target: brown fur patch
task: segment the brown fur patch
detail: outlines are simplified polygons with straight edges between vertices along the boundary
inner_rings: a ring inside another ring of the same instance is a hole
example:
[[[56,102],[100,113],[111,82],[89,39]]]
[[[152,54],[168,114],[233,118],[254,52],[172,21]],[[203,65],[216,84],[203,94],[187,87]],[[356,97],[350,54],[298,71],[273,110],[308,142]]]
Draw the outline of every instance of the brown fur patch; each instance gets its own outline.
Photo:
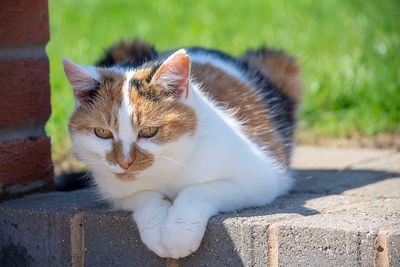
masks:
[[[98,89],[97,89],[95,98],[92,102],[84,103],[75,110],[70,119],[69,124],[69,130],[79,132],[92,132],[95,127],[100,127],[108,129],[114,132],[118,127],[118,122],[117,113],[121,103],[122,97],[121,89],[124,82],[124,76],[116,72],[105,70],[101,70],[100,73],[101,81]]]
[[[197,127],[197,119],[194,111],[192,108],[177,101],[172,97],[162,96],[162,88],[153,85],[144,80],[142,80],[142,89],[134,88],[134,87],[130,89],[130,99],[135,109],[133,120],[134,126],[138,128],[151,127],[160,127],[158,133],[151,139],[155,142],[161,144],[173,141],[186,133],[193,134]]]
[[[265,49],[259,49],[261,50],[251,51],[245,54],[242,58],[251,68],[258,70],[265,76],[269,78],[271,82],[281,89],[283,94],[290,98],[297,107],[301,99],[303,90],[300,78],[300,69],[294,57],[291,57],[280,51]]]
[[[195,79],[202,82],[202,87],[211,97],[228,108],[235,110],[234,116],[240,121],[243,122],[245,133],[250,139],[260,145],[268,147],[276,158],[284,164],[288,164],[288,154],[282,142],[274,130],[270,116],[262,100],[253,90],[223,71],[209,64],[202,64],[192,63],[192,74]]]

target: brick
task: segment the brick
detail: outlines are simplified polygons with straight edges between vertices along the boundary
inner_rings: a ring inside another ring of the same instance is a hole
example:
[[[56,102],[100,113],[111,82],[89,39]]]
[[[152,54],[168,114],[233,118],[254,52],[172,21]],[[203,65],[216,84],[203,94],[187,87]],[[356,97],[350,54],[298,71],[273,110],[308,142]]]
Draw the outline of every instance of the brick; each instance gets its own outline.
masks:
[[[53,172],[53,167],[51,159],[50,143],[50,139],[46,137],[31,140],[27,139],[22,139],[11,141],[7,141],[0,143],[0,184],[4,185],[21,184],[28,184],[35,181],[44,181],[45,184],[49,184],[52,180]]]
[[[0,61],[0,95],[3,100],[0,106],[0,126],[5,125],[12,125],[29,121],[46,121],[49,117],[51,111],[50,106],[49,68],[47,59],[41,60],[18,60]]]
[[[0,45],[14,45],[28,43],[40,43],[45,42],[49,39],[48,18],[48,11],[47,0],[2,0],[0,3]]]

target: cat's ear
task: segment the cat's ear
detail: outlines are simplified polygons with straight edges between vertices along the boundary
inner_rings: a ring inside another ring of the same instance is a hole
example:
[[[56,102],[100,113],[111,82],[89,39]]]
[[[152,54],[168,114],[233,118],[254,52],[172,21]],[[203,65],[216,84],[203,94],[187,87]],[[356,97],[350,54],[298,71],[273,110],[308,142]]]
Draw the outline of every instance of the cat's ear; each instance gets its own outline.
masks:
[[[187,97],[189,92],[189,84],[191,63],[189,57],[184,49],[180,49],[166,59],[163,63],[158,69],[152,78],[151,82],[159,85],[163,88],[164,92],[163,93],[168,96],[173,96],[177,99],[181,99]]]
[[[94,67],[88,66],[83,67],[64,57],[63,62],[64,71],[73,89],[74,97],[78,104],[91,100],[98,86],[99,77]]]

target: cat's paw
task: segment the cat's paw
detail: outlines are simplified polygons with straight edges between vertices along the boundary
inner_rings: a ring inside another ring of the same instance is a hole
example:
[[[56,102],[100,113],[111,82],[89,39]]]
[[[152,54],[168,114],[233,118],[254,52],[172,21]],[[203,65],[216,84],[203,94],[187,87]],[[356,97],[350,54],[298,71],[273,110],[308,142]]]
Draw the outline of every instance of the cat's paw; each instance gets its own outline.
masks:
[[[147,247],[149,249],[155,253],[159,256],[164,258],[169,257],[169,255],[165,249],[161,241],[161,231],[158,227],[157,229],[150,229],[140,230],[140,236],[142,240],[142,241]]]
[[[164,248],[169,255],[169,257],[177,259],[180,258],[185,257],[196,251],[199,247],[205,232],[208,218],[202,218],[199,216],[191,216],[188,214],[183,214],[176,211],[171,207],[166,221],[162,228],[161,233],[161,240]]]

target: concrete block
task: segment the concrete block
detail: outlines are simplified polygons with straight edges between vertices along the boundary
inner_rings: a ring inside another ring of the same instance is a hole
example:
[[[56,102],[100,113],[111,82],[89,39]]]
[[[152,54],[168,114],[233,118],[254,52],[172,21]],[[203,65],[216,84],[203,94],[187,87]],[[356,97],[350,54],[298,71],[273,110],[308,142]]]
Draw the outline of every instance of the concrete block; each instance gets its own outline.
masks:
[[[382,235],[383,227],[398,225],[400,216],[400,199],[357,196],[295,193],[281,197],[269,205],[257,208],[246,209],[226,214],[221,214],[210,219],[205,236],[198,251],[189,257],[177,261],[161,259],[145,247],[129,212],[111,210],[107,204],[96,201],[97,197],[89,190],[80,190],[67,193],[54,193],[38,194],[6,202],[0,203],[0,266],[6,266],[11,264],[35,266],[216,266],[316,266],[371,266],[382,261],[389,262],[394,266],[399,257],[399,228],[391,228]],[[385,236],[381,241],[380,236]]]
[[[400,266],[400,224],[396,225],[382,227],[379,231],[375,246],[376,249],[375,254],[375,266]]]
[[[84,248],[84,260],[85,266],[165,266],[165,260],[148,250],[141,240],[136,226],[134,223],[130,212],[116,211],[112,211],[107,208],[87,210],[83,216]]]
[[[320,213],[333,208],[339,205],[346,205],[360,201],[362,198],[342,196],[327,196],[312,194],[295,194],[279,198],[270,205],[251,209],[247,209],[232,213],[219,215],[212,218],[208,224],[206,233],[199,250],[189,257],[179,260],[179,266],[264,266],[268,265],[270,251],[269,238],[269,228],[271,224],[283,221],[289,221],[293,219]]]
[[[400,199],[376,199],[350,203],[347,205],[341,205],[322,214],[313,215],[280,222],[272,225],[269,230],[271,243],[270,263],[274,266],[374,266],[375,244],[380,227],[394,224],[399,222],[400,214]]]
[[[58,193],[38,194],[23,198],[0,203],[0,266],[70,266],[75,260],[72,251],[75,251],[74,237],[73,233],[75,229],[79,229],[79,213],[82,209],[91,207],[96,205],[92,194],[87,191],[68,193]]]
[[[400,226],[397,227],[397,228],[389,232],[386,238],[387,242],[388,258],[389,266],[398,267],[400,266]]]

